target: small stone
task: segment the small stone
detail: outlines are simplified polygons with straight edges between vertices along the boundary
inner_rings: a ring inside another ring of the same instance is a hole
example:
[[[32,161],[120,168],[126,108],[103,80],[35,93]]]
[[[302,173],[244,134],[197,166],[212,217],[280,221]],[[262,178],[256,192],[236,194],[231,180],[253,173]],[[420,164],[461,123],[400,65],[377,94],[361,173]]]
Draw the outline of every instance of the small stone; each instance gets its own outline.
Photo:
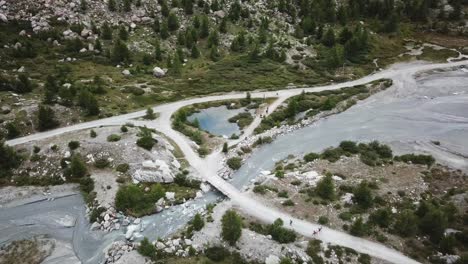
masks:
[[[130,76],[131,75],[130,71],[126,69],[127,70],[123,70],[122,73],[124,76]]]

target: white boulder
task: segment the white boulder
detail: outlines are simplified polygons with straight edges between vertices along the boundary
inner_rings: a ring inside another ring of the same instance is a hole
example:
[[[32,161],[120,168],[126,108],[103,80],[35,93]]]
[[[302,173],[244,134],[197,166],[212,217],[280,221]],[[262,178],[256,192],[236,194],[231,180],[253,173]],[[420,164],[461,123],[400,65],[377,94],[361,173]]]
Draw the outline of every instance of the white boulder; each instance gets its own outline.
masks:
[[[171,201],[174,200],[175,200],[175,193],[173,192],[166,192],[165,195],[166,199]]]
[[[165,74],[166,74],[164,70],[159,67],[154,67],[153,70],[153,76],[160,78],[165,76]]]

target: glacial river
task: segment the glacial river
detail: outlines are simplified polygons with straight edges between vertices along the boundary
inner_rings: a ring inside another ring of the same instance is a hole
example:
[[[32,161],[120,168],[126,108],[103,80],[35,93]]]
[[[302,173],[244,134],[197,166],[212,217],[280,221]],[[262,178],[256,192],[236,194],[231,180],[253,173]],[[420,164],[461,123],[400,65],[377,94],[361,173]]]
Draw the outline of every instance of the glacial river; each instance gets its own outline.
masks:
[[[341,140],[369,141],[375,139],[391,145],[396,153],[411,152],[431,153],[440,162],[468,171],[468,73],[462,70],[447,72],[438,72],[419,77],[413,86],[400,88],[392,87],[361,102],[344,112],[319,121],[313,125],[278,137],[275,141],[256,150],[239,171],[234,174],[232,182],[238,189],[244,187],[263,170],[271,170],[275,162],[284,158],[290,154],[299,155],[312,151],[319,152],[328,147],[337,145]],[[102,258],[104,248],[117,239],[125,239],[123,230],[106,234],[96,231],[89,231],[89,225],[84,216],[84,203],[79,194],[50,201],[42,201],[11,208],[0,209],[0,245],[13,239],[30,237],[36,234],[46,234],[65,242],[72,243],[76,255],[84,263],[99,263]],[[158,214],[142,218],[144,229],[139,235],[154,239],[169,235],[186,224],[198,210],[202,210],[206,204],[215,202],[220,197],[211,191],[203,197],[182,205],[175,206]],[[440,141],[440,146],[434,145],[430,141]],[[68,258],[63,257],[63,263]]]

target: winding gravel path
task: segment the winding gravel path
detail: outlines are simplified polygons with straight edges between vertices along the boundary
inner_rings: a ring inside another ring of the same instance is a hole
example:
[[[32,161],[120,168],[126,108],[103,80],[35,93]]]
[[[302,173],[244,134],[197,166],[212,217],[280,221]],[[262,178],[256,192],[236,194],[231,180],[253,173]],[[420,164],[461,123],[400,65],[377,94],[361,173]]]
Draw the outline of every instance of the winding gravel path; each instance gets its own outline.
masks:
[[[145,111],[141,111],[94,121],[78,124],[7,141],[8,145],[16,145],[32,141],[40,140],[74,131],[102,126],[119,125],[129,122],[142,126],[154,128],[163,133],[174,141],[181,148],[187,160],[200,174],[203,178],[221,192],[230,198],[239,209],[252,216],[266,222],[272,222],[280,217],[286,223],[293,221],[292,226],[286,226],[307,237],[313,237],[312,232],[317,229],[319,225],[294,218],[274,208],[270,208],[237,189],[217,175],[217,171],[223,165],[223,155],[218,151],[203,159],[199,157],[191,147],[189,139],[171,128],[171,116],[180,108],[191,104],[218,100],[235,99],[245,97],[245,93],[231,93],[222,95],[202,97],[157,106],[152,109],[160,114],[159,118],[153,121],[137,121],[133,119],[145,116]],[[299,94],[303,91],[310,92],[316,92],[326,90],[332,90],[364,84],[383,78],[392,79],[394,84],[403,87],[416,84],[413,76],[419,72],[443,68],[454,67],[468,65],[468,61],[462,61],[440,64],[425,64],[421,63],[399,64],[387,69],[354,81],[317,87],[290,89],[268,92],[253,92],[251,97],[275,97],[279,98],[269,107],[269,114],[289,97]],[[352,236],[346,233],[323,227],[322,232],[314,237],[326,242],[351,248],[357,251],[394,263],[418,263],[395,250],[378,243]],[[245,129],[245,132],[239,140],[230,141],[230,145],[234,145],[252,134],[254,129],[262,120],[257,116],[249,127]]]

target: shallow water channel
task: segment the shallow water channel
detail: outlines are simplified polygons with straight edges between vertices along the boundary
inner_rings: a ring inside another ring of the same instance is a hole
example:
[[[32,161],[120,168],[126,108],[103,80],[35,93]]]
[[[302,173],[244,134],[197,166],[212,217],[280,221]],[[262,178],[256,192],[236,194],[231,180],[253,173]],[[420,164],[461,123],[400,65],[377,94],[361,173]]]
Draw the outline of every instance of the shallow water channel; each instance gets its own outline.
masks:
[[[278,137],[274,142],[257,149],[238,172],[233,177],[232,183],[238,188],[245,186],[263,170],[271,170],[275,162],[284,158],[290,154],[299,155],[312,151],[319,152],[328,147],[337,145],[342,140],[366,141],[377,140],[391,145],[396,153],[409,152],[431,153],[439,161],[468,172],[468,74],[460,69],[452,72],[441,72],[419,77],[415,85],[403,87],[392,87],[361,102],[344,112],[319,121],[313,125]],[[123,230],[106,234],[96,231],[89,231],[89,225],[85,218],[84,202],[79,194],[50,201],[43,201],[6,209],[0,209],[0,244],[14,239],[27,238],[37,234],[48,234],[55,238],[72,243],[76,254],[83,263],[99,263],[103,255],[103,249],[116,239],[125,239]],[[144,217],[142,221],[144,229],[139,235],[153,239],[169,235],[186,224],[198,210],[202,210],[205,205],[216,201],[220,196],[212,192],[201,198],[182,205],[176,206],[155,215]],[[223,106],[224,110],[212,108],[204,110],[193,118],[198,118],[202,128],[218,135],[230,135],[234,131],[226,127],[227,119],[238,113],[228,110]],[[70,216],[75,222],[75,226],[69,226]],[[440,141],[440,146],[431,143],[431,141]],[[221,123],[221,128],[217,129],[217,123]]]

